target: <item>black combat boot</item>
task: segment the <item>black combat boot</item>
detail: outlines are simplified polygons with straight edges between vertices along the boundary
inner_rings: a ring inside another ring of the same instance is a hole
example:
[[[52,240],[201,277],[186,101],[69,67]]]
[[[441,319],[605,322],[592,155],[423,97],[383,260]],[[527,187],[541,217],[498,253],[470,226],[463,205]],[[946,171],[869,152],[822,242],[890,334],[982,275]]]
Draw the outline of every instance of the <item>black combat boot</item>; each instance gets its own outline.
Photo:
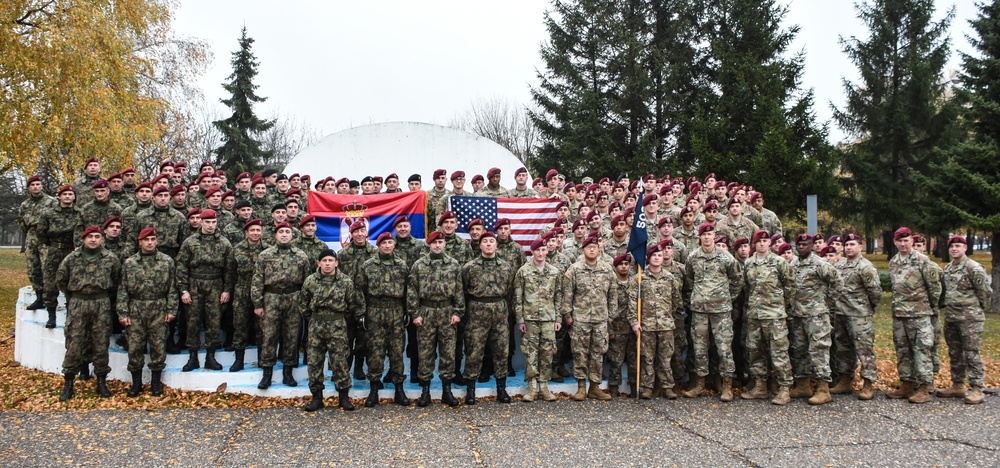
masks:
[[[52,329],[56,328],[56,313],[54,308],[48,311],[48,319],[45,324],[45,328]]]
[[[163,395],[163,390],[161,378],[162,376],[162,371],[152,371],[151,384],[151,394],[155,397],[159,397]]]
[[[366,376],[363,369],[363,363],[364,359],[359,352],[355,354],[353,376],[354,380],[366,380]]]
[[[420,396],[417,402],[417,406],[422,407],[428,406],[431,402],[431,397],[429,388],[430,384],[429,382],[421,382],[422,391]]]
[[[305,406],[303,408],[304,411],[310,412],[318,410],[324,407],[323,399],[322,390],[311,391],[312,397],[311,401]]]
[[[476,379],[467,379],[468,384],[466,394],[465,400],[465,404],[470,405],[476,405]]]
[[[511,399],[506,390],[506,377],[497,379],[496,390],[497,388],[497,401],[500,403],[510,403]]]
[[[36,310],[44,308],[44,302],[41,297],[42,296],[36,296],[36,297],[35,301],[26,307],[26,310]]]
[[[135,371],[131,372],[132,382],[130,388],[127,393],[127,396],[131,398],[137,397],[141,393],[142,387],[142,371]]]
[[[370,392],[368,396],[365,401],[364,406],[369,408],[375,406],[379,403],[378,386],[378,379],[374,379],[370,381]]]
[[[98,374],[95,389],[99,396],[103,398],[111,398],[112,394],[106,384],[107,374]]]
[[[180,354],[183,348],[179,342],[175,341],[174,328],[170,328],[168,325],[168,331],[166,339],[166,352],[169,354]]]
[[[189,358],[186,364],[182,368],[182,372],[189,372],[200,368],[200,364],[197,350],[189,350]]]
[[[395,403],[401,406],[410,406],[410,401],[404,391],[403,387],[403,383],[394,384],[395,389],[394,400]]]
[[[293,366],[283,366],[283,378],[282,383],[287,386],[292,387],[297,386],[297,382],[294,378],[292,374],[294,369]]]
[[[245,350],[235,350],[235,359],[233,364],[228,371],[232,372],[238,372],[244,370]]]
[[[451,381],[442,381],[442,403],[452,407],[459,406],[459,401],[453,396],[451,385]]]
[[[257,387],[259,389],[263,390],[268,389],[271,384],[273,376],[273,367],[263,367],[263,374],[262,378]]]
[[[74,385],[75,373],[68,373],[64,375],[64,386],[59,398],[60,401],[66,401],[70,399],[74,396]]]
[[[353,404],[349,395],[349,389],[342,389],[338,391],[338,400],[339,398],[338,406],[346,411],[354,411],[355,407]]]
[[[90,372],[90,363],[83,363],[79,369],[79,375],[81,380],[89,380],[93,377]]]
[[[205,369],[218,371],[223,369],[223,366],[216,361],[215,356],[215,350],[211,350],[206,352]]]

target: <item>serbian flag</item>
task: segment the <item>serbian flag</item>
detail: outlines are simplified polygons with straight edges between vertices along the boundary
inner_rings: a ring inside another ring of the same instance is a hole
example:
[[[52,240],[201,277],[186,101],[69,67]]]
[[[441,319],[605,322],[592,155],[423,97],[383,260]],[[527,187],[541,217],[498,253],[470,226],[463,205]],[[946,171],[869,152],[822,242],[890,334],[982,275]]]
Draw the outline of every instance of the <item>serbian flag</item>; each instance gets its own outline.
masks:
[[[456,213],[458,224],[458,236],[469,240],[467,225],[471,220],[478,218],[482,219],[487,230],[492,231],[497,219],[506,218],[511,221],[511,236],[514,241],[521,245],[524,250],[528,251],[532,242],[539,237],[539,231],[544,228],[553,224],[557,219],[556,211],[561,200],[548,198],[509,198],[452,196],[449,200],[450,210]]]
[[[340,195],[309,191],[308,196],[309,213],[316,217],[317,227],[316,236],[327,243],[333,250],[338,251],[347,246],[351,241],[349,226],[360,219],[367,225],[369,241],[373,242],[383,232],[393,233],[393,221],[400,215],[407,215],[411,224],[411,236],[423,239],[425,230],[426,191],[370,195]]]

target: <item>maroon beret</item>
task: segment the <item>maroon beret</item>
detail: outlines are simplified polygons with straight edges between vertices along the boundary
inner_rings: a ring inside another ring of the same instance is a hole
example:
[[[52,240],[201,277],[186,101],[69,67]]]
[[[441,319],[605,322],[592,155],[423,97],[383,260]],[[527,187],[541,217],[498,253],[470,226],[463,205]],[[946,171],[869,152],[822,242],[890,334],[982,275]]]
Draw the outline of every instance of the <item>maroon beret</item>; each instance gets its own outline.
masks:
[[[673,219],[669,216],[665,216],[659,220],[657,224],[658,229],[659,228],[668,223],[673,224]]]
[[[582,226],[586,227],[586,222],[582,219],[578,219],[573,222],[573,223],[570,230],[575,231],[578,227]]]
[[[99,179],[92,184],[92,189],[108,188],[108,184],[107,180],[103,179]]]
[[[358,220],[351,224],[349,228],[350,233],[352,234],[358,230],[361,229],[366,228],[366,226],[363,220]]]
[[[164,192],[170,195],[172,191],[168,187],[158,186],[156,188],[151,191],[154,196],[160,193],[164,193]],[[137,192],[144,187],[138,186],[137,185],[136,192]],[[150,187],[145,187],[148,188]]]
[[[554,229],[547,231],[544,235],[540,236],[542,240],[547,242],[553,238],[554,238],[556,234]]]
[[[214,165],[210,162],[208,161],[204,161],[200,166],[200,170],[205,168],[208,167],[214,169]]]
[[[564,233],[564,229],[560,227],[555,227],[551,229],[546,233],[550,233],[553,235],[563,234]]]
[[[511,224],[510,220],[507,218],[501,218],[497,220],[498,221],[494,224],[493,229],[494,231],[498,230],[500,227],[505,226],[510,226]]]
[[[923,235],[917,234],[913,236],[913,243],[926,243],[926,240]]]
[[[426,241],[428,244],[440,239],[440,240],[444,240],[444,233],[436,230],[429,233],[426,239]]]
[[[289,188],[285,193],[285,197],[287,198],[291,196],[296,194],[301,195],[301,190],[297,188]]]
[[[433,172],[433,176],[432,178],[436,179],[436,178],[445,176],[447,173],[445,169],[438,169]]]
[[[89,234],[96,233],[100,234],[102,231],[100,227],[96,226],[90,226],[83,230],[83,231],[81,235],[81,238],[86,238]]]
[[[741,204],[742,206],[742,202],[736,197],[732,197],[728,200],[727,204],[727,208],[732,206],[734,204]]]
[[[201,211],[201,209],[196,207],[189,210],[186,215],[186,218],[190,218],[197,215],[200,215]]]
[[[237,182],[241,180],[246,179],[252,180],[251,175],[249,172],[241,172],[236,178]]]
[[[113,180],[114,179],[121,179],[123,178],[121,173],[119,171],[118,173],[114,173],[110,175],[107,179],[109,181]]]
[[[630,215],[634,215],[635,211],[634,207],[627,207],[622,213],[623,218],[627,218]]]
[[[527,174],[528,172],[526,168],[525,167],[521,167],[516,170],[515,169],[514,175],[516,176],[522,174],[522,173]]]
[[[121,216],[112,216],[107,219],[102,225],[102,231],[108,228],[111,223],[116,222],[123,225],[123,221]]]
[[[243,229],[245,231],[251,227],[254,226],[258,226],[263,227],[263,221],[260,219],[255,219],[257,218],[249,220],[244,224]]]
[[[473,182],[482,181],[484,180],[484,177],[482,175],[476,174],[478,175],[473,176],[471,181]]]
[[[294,230],[291,224],[287,222],[283,222],[274,226],[274,232],[277,233],[277,231],[283,228],[286,228],[290,230]]]
[[[406,222],[410,222],[410,221],[406,215],[400,215],[395,218],[392,225],[394,229],[399,223]]]
[[[123,176],[127,174],[135,174],[136,170],[134,168],[130,167],[121,171],[121,173]]]
[[[729,241],[729,239],[726,235],[722,235],[717,237],[716,237],[714,242],[717,244],[724,244],[728,245]]]
[[[383,241],[388,240],[395,240],[389,232],[383,232],[377,237],[376,244],[377,245],[381,244]]]
[[[733,248],[736,249],[743,245],[748,244],[749,244],[750,240],[745,237],[740,237],[735,240],[733,244]]]
[[[828,254],[831,253],[836,253],[836,249],[832,246],[829,245],[820,250],[819,255],[819,256],[824,257]]]
[[[555,169],[551,169],[546,172],[545,178],[546,182],[550,181],[552,178],[557,176],[559,172]]]
[[[139,240],[145,239],[149,237],[156,237],[157,235],[155,228],[150,226],[145,228],[141,230],[138,236]]]
[[[308,214],[302,218],[298,223],[300,228],[304,226],[310,222],[316,222],[316,218],[314,215]]]
[[[712,210],[717,210],[719,209],[719,205],[714,200],[707,202],[704,206],[701,212],[706,212]]]
[[[91,163],[99,163],[99,160],[95,157],[90,157],[92,158],[88,158],[85,163],[85,166],[90,164]]]
[[[465,176],[465,172],[463,171],[454,171],[451,175],[449,180],[453,181],[459,178],[464,178]]]
[[[34,182],[41,182],[41,177],[37,175],[36,175],[29,177],[27,180],[27,184],[29,185]]]
[[[643,204],[644,206],[648,203],[655,201],[659,201],[659,196],[655,194],[651,194],[646,196],[643,199]]]
[[[671,247],[671,249],[674,245],[673,238],[671,237],[667,237],[665,238],[659,242],[659,245],[665,248],[666,247]]]
[[[668,184],[665,184],[660,187],[659,192],[658,190],[659,195],[663,196],[672,191],[672,185]]]
[[[705,223],[701,224],[698,228],[698,232],[699,236],[705,233],[710,231],[714,232],[715,230],[715,226],[710,223]]]
[[[812,236],[814,241],[822,241],[824,240],[824,236],[823,233],[819,232]]]
[[[476,219],[471,220],[466,228],[470,231],[472,227],[479,225],[477,226],[483,226],[485,230],[485,225],[483,220],[479,218],[474,218]]]
[[[538,238],[533,241],[530,246],[530,251],[532,251],[533,252],[546,245],[546,240],[542,238]]]
[[[628,253],[627,253],[616,256],[613,261],[613,265],[616,267],[623,263],[623,262],[628,263],[631,261],[630,256]]]
[[[382,183],[384,180],[382,176],[377,176],[377,175],[372,177],[375,182]]]
[[[220,191],[221,190],[217,187],[212,187],[206,190],[205,191],[203,197],[207,198],[211,196]]]
[[[782,233],[779,232],[774,234],[770,237],[772,244],[776,243],[777,241],[783,237]]]
[[[183,193],[187,190],[186,189],[183,185],[175,185],[170,191],[170,196],[174,196],[178,194]]]
[[[64,185],[59,188],[56,195],[60,195],[65,192],[72,192],[76,193],[72,186],[68,185]]]
[[[199,217],[203,220],[210,219],[217,219],[217,214],[215,210],[211,209],[206,209],[202,211],[201,212]]]
[[[564,193],[568,193],[571,190],[576,190],[577,188],[576,184],[569,182],[563,189]]]
[[[494,233],[490,231],[485,231],[480,238],[480,240],[491,238],[495,239],[496,237]]]
[[[259,185],[266,185],[266,182],[262,179],[264,178],[253,178],[251,183],[251,187],[253,187]]]
[[[148,189],[152,191],[152,185],[148,182],[142,182],[138,184],[134,190],[135,193],[137,193],[142,189]]]
[[[399,178],[397,174],[393,173],[392,173],[385,177],[386,182],[387,181],[390,179],[395,179],[398,181]]]
[[[591,221],[595,218],[600,218],[600,214],[596,211],[591,211],[588,215],[586,219],[588,223],[589,222]]]
[[[225,191],[222,195],[222,198],[225,199],[230,197],[234,197],[235,199],[235,192],[232,190],[227,190],[229,191]]]
[[[651,257],[654,253],[661,252],[663,251],[663,247],[659,244],[655,244],[653,245],[648,247],[646,253],[647,257]]]
[[[843,236],[843,242],[855,241],[856,242],[860,244],[862,243],[862,238],[860,235],[853,233],[848,233]]]
[[[791,244],[787,243],[782,243],[777,249],[777,254],[782,255],[787,252],[792,248]]]
[[[695,213],[695,211],[689,207],[688,206],[684,206],[680,211],[678,217],[682,217],[686,214],[691,213]]]
[[[813,236],[807,233],[802,233],[798,235],[797,235],[795,239],[795,243],[807,242],[811,242],[815,239],[814,238]]]
[[[584,248],[592,244],[597,244],[599,240],[599,236],[597,232],[594,232],[586,238],[583,242],[580,248]]]
[[[840,242],[842,243],[843,242],[841,236],[837,235],[831,235],[827,240],[828,243]]]
[[[894,240],[899,240],[903,238],[912,236],[912,232],[910,228],[906,227],[901,227],[894,232]]]
[[[457,221],[457,214],[452,211],[446,211],[440,216],[438,222],[438,226],[441,226],[445,220],[452,219],[456,219]]]
[[[618,225],[619,222],[625,222],[624,216],[622,214],[618,214],[620,215],[613,216],[610,222],[610,225],[612,228]]]
[[[763,239],[765,239],[769,238],[767,231],[763,230],[758,230],[754,232],[752,236],[751,243],[755,245],[758,242]]]
[[[496,167],[495,167],[488,169],[486,177],[488,178],[492,178],[493,176],[501,174],[501,170]]]
[[[967,244],[967,241],[965,237],[956,235],[950,237],[947,243],[949,247],[953,244],[963,244],[963,245]]]
[[[350,184],[350,180],[348,178],[344,177],[341,178],[337,180],[335,185],[348,184]]]

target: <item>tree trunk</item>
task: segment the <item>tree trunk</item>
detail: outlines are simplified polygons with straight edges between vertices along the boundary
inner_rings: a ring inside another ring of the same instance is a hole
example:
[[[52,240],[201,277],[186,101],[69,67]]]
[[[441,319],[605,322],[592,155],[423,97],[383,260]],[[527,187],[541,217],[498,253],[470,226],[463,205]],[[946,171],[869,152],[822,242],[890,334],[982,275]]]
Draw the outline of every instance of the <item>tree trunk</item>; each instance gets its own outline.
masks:
[[[992,267],[992,284],[993,290],[991,312],[994,313],[1000,313],[1000,285],[1000,244],[997,243],[998,236],[1000,236],[1000,230],[996,230],[991,233],[990,240],[991,245],[990,250],[992,257],[991,263]]]

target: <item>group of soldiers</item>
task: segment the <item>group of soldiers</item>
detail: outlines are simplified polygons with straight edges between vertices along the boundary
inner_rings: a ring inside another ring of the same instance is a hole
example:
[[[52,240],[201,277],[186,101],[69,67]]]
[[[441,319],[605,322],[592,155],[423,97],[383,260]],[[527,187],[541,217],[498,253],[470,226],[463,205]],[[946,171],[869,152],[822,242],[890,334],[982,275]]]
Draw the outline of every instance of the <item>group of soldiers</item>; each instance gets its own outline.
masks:
[[[316,237],[316,219],[308,213],[307,191],[364,195],[402,192],[397,174],[354,181],[326,177],[312,186],[309,176],[268,171],[238,174],[231,189],[225,173],[204,162],[190,183],[183,163],[164,162],[157,177],[138,184],[132,168],[101,178],[100,160],[90,159],[80,177],[49,197],[37,176],[28,179],[29,198],[20,206],[30,278],[38,299],[27,308],[48,310],[47,328],[54,328],[59,291],[67,295],[63,401],[73,397],[75,377],[88,378],[92,363],[100,396],[108,397],[108,344],[117,330],[129,352],[130,397],[142,392],[142,371],[148,348],[152,395],[161,396],[166,354],[188,351],[185,373],[202,367],[198,352],[205,346],[204,369],[223,370],[214,353],[223,348],[236,352],[231,372],[243,371],[247,346],[257,345],[262,391],[272,384],[274,366],[280,358],[283,385],[297,386],[292,373],[303,349],[312,397],[305,410],[322,409],[325,365],[330,366],[341,409],[355,409],[347,394],[354,379],[371,381],[365,407],[379,404],[378,389],[393,383],[397,405],[411,404],[403,390],[405,354],[410,360],[410,380],[423,386],[417,406],[430,405],[430,382],[437,361],[444,405],[458,405],[451,385],[466,386],[465,404],[476,404],[476,386],[494,377],[498,402],[510,403],[505,381],[512,375],[515,331],[521,332],[528,387],[522,401],[556,400],[547,383],[573,376],[579,385],[573,400],[616,398],[628,370],[629,395],[643,399],[697,397],[714,388],[722,401],[732,401],[734,386],[743,386],[742,399],[767,399],[778,406],[806,396],[811,404],[827,403],[835,393],[851,393],[859,361],[863,383],[858,399],[873,399],[876,374],[872,317],[882,295],[878,272],[863,256],[864,240],[854,233],[830,236],[802,234],[785,243],[781,222],[752,187],[715,178],[625,177],[569,182],[554,169],[531,183],[524,167],[514,173],[514,189],[501,187],[501,171],[494,167],[465,190],[465,172],[436,170],[427,197],[427,218],[435,222],[423,240],[413,235],[409,218],[400,215],[372,244],[363,220],[349,226],[351,242],[337,253]],[[927,243],[904,227],[894,233],[898,253],[890,263],[894,339],[901,385],[886,396],[928,402],[938,368],[937,346],[942,333],[948,345],[953,385],[936,394],[981,403],[984,372],[979,346],[990,298],[990,281],[982,266],[967,257],[964,237],[947,241],[952,260],[943,271],[923,253]],[[559,199],[556,222],[540,231],[527,256],[511,235],[510,220],[501,218],[493,227],[476,218],[467,227],[471,240],[459,238],[457,217],[447,202],[452,195]],[[641,268],[627,251],[632,229],[646,229],[645,265]],[[407,180],[409,191],[423,190],[417,173]],[[608,390],[600,388],[608,363]]]

